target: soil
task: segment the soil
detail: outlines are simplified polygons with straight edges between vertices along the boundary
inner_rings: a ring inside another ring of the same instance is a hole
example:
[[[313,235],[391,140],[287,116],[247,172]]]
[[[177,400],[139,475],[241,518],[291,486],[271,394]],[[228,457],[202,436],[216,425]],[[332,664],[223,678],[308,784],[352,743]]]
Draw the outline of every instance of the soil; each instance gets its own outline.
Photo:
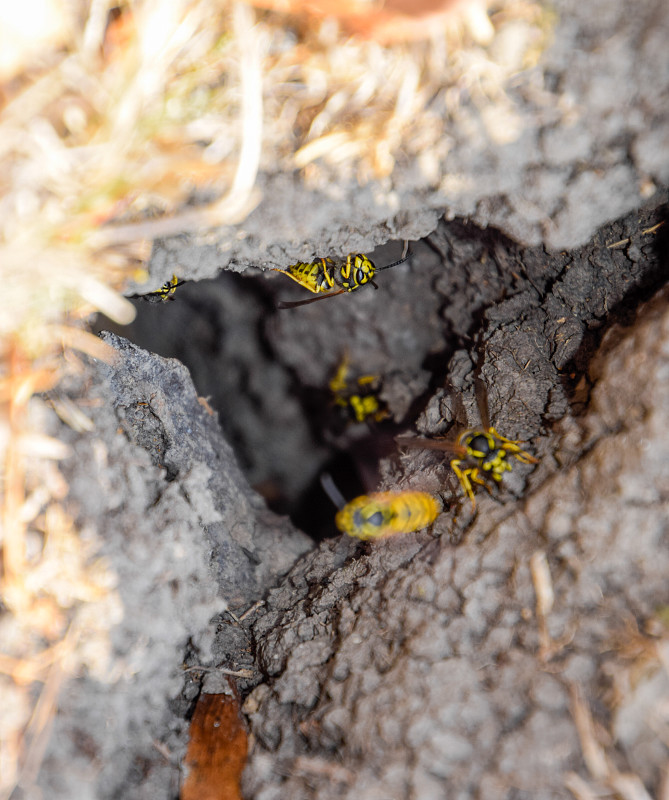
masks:
[[[246,798],[531,798],[664,795],[667,731],[666,626],[669,516],[668,345],[667,101],[669,64],[667,4],[660,1],[583,3],[558,1],[552,41],[535,69],[519,70],[516,82],[481,106],[465,91],[455,116],[438,107],[425,110],[444,127],[438,147],[361,186],[353,173],[324,167],[314,183],[298,173],[260,173],[263,202],[242,225],[154,242],[150,284],[127,292],[154,290],[175,274],[186,282],[168,303],[143,303],[135,326],[103,335],[119,354],[117,364],[89,363],[58,390],[87,411],[95,429],[75,434],[52,413],[49,433],[71,444],[75,455],[63,463],[71,511],[114,573],[123,618],[113,627],[108,674],[78,673],[63,690],[38,785],[43,797],[139,800],[178,796],[190,716],[207,680],[232,681],[244,704],[251,748],[243,786]],[[337,534],[332,505],[319,483],[328,472],[347,499],[375,488],[438,493],[446,508],[430,529],[367,544]],[[456,438],[460,430],[490,425],[540,459],[537,465],[514,463],[499,487],[476,487],[476,509],[464,497],[444,452],[398,449],[396,435]],[[279,301],[304,299],[305,291],[284,276],[267,270],[322,256],[369,252],[379,268],[398,259],[405,240],[411,240],[411,259],[378,275],[377,285],[297,308],[278,309]],[[371,375],[387,417],[361,425],[342,417],[328,385],[346,358],[352,382]],[[512,141],[495,135],[505,129],[519,132]]]
[[[378,275],[378,286],[294,309],[277,309],[276,300],[305,295],[282,275],[245,279],[232,275],[179,288],[173,302],[143,305],[132,339],[186,363],[151,354],[115,334],[102,335],[120,354],[117,365],[93,364],[86,382],[69,387],[74,400],[98,398],[95,433],[82,437],[62,428],[77,450],[66,475],[82,521],[95,520],[117,575],[126,615],[113,636],[118,675],[107,684],[83,676],[67,685],[41,781],[51,797],[176,797],[190,714],[209,670],[235,674],[253,739],[243,787],[246,798],[511,796],[566,797],[573,774],[597,791],[629,772],[655,793],[661,783],[664,746],[647,720],[668,693],[657,653],[665,639],[661,610],[666,604],[667,434],[667,205],[662,202],[620,219],[582,249],[553,256],[462,221],[442,222],[428,240],[413,244],[410,261]],[[368,544],[334,534],[331,501],[313,484],[332,464],[347,476],[347,497],[371,488],[417,489],[440,495],[446,509],[430,529]],[[489,423],[539,458],[537,467],[516,462],[499,487],[477,488],[475,511],[460,491],[445,454],[396,448],[395,435],[446,436]],[[327,383],[346,354],[353,375],[375,374],[389,417],[373,424],[346,423],[332,404]],[[574,708],[590,709],[607,769],[592,773]],[[305,520],[313,541],[266,507],[267,502]],[[377,255],[379,265],[396,259],[397,245]],[[549,587],[554,602],[538,606],[537,594]],[[220,429],[237,443],[240,465]],[[266,494],[266,502],[250,488],[249,479]],[[216,385],[207,402],[197,396]]]

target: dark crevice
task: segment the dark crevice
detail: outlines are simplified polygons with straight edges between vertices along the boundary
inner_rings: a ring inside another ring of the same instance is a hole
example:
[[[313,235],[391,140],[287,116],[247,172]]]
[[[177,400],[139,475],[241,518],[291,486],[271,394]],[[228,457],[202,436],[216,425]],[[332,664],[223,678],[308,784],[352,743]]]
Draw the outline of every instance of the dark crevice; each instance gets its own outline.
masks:
[[[297,525],[318,538],[334,535],[333,506],[319,485],[320,473],[329,471],[346,499],[375,488],[380,478],[378,464],[395,452],[394,435],[413,427],[436,393],[448,399],[450,411],[440,424],[466,420],[466,407],[479,408],[482,423],[502,424],[507,432],[536,436],[569,408],[578,413],[586,407],[589,363],[611,325],[631,323],[638,307],[666,281],[669,252],[669,213],[666,206],[651,206],[605,227],[589,245],[570,253],[548,254],[543,247],[523,248],[493,229],[482,230],[465,221],[442,222],[426,241],[413,244],[410,264],[378,274],[379,291],[328,300],[298,309],[278,310],[275,301],[297,287],[277,274],[276,279],[225,273],[215,280],[180,286],[172,303],[138,303],[138,321],[121,333],[148,350],[181,360],[191,372],[198,393],[207,397],[251,482],[262,492],[273,509],[290,514]],[[352,375],[377,374],[382,393],[397,410],[394,419],[354,426],[333,405],[328,382],[345,353],[351,362]],[[472,368],[463,370],[462,351],[469,353]],[[620,248],[607,249],[608,244],[628,239]],[[655,233],[642,232],[660,224]]]

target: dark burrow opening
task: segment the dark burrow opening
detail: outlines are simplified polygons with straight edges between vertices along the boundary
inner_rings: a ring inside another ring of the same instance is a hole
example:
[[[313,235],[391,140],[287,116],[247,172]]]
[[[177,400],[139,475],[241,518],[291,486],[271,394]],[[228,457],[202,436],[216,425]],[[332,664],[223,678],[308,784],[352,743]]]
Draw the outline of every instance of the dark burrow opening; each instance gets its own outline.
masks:
[[[297,308],[279,309],[278,301],[310,298],[306,290],[278,273],[223,272],[217,279],[184,283],[168,302],[148,303],[136,300],[138,315],[133,325],[116,331],[148,351],[180,360],[190,371],[198,394],[208,400],[251,483],[275,511],[289,514],[297,526],[317,539],[334,534],[334,509],[319,481],[328,472],[347,499],[400,479],[436,457],[415,454],[412,461],[397,454],[396,434],[449,435],[452,431],[489,421],[507,436],[533,442],[549,433],[554,422],[570,412],[578,413],[587,402],[589,387],[588,364],[604,333],[614,322],[628,323],[637,307],[666,281],[669,232],[665,192],[646,208],[604,227],[587,246],[570,253],[549,254],[541,247],[521,247],[493,229],[483,230],[462,220],[444,222],[424,241],[412,243],[410,260],[376,276],[377,291],[369,287]],[[395,261],[403,245],[394,242],[371,254],[378,266]],[[379,409],[362,422],[353,421],[352,397]],[[348,387],[342,393],[332,392],[331,381],[338,375]],[[444,485],[453,484],[445,466]],[[112,327],[100,320],[97,329]]]

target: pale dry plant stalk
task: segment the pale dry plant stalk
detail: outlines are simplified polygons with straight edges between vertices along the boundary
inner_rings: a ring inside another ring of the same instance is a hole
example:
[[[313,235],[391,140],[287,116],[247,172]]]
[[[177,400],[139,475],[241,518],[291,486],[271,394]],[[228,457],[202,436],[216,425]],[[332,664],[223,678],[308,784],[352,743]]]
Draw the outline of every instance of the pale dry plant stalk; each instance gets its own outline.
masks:
[[[7,712],[0,723],[0,797],[8,797],[16,785],[32,786],[45,749],[61,683],[84,665],[103,676],[109,628],[120,618],[111,570],[96,558],[96,533],[77,531],[67,511],[67,487],[55,465],[70,452],[62,442],[44,435],[44,414],[50,413],[40,395],[53,391],[67,370],[86,368],[73,354],[74,349],[108,361],[114,352],[84,329],[81,321],[98,309],[121,325],[133,319],[135,307],[117,292],[130,279],[143,280],[153,231],[144,227],[156,213],[171,221],[173,232],[238,220],[252,202],[261,138],[260,41],[246,6],[218,6],[208,2],[152,2],[126,7],[120,23],[110,24],[111,3],[92,3],[87,19],[70,21],[69,37],[29,71],[5,84],[0,119],[0,264],[4,299],[0,322],[0,441],[3,472],[0,595],[0,689]],[[79,431],[92,431],[92,422],[75,403],[54,393],[51,402],[60,416]],[[200,218],[177,219],[186,200],[201,187],[223,194],[223,201],[201,208]],[[211,158],[194,144],[209,113],[213,143],[224,142],[223,155],[238,158]],[[117,235],[118,221],[135,228],[123,237]]]
[[[501,115],[510,137],[517,132],[512,103],[505,92],[509,82],[520,70],[533,65],[550,36],[551,18],[547,10],[534,1],[489,3],[491,16],[481,23],[481,2],[461,2],[436,25],[433,19],[426,20],[423,40],[398,43],[387,48],[373,38],[346,37],[342,32],[351,7],[381,8],[383,4],[344,2],[339,18],[300,15],[301,3],[289,0],[255,0],[256,5],[292,11],[293,25],[273,30],[265,68],[267,118],[274,122],[266,131],[262,165],[267,170],[300,168],[310,184],[324,190],[336,175],[355,178],[362,184],[389,176],[397,164],[416,163],[436,187],[441,179],[438,167],[453,146],[448,124],[457,117],[463,95],[489,118],[490,137],[499,136]],[[512,30],[521,43],[508,58],[508,50],[497,54],[488,46],[496,33]],[[332,3],[319,3],[331,10]]]
[[[669,674],[669,632],[667,609],[661,606],[655,616],[646,621],[640,629],[637,619],[631,614],[624,618],[621,626],[612,637],[607,648],[617,658],[606,666],[606,676],[611,686],[604,698],[612,713],[610,729],[594,721],[581,687],[574,683],[571,688],[571,705],[572,715],[579,737],[584,762],[590,779],[569,772],[565,777],[565,784],[577,800],[585,800],[605,796],[621,797],[625,800],[650,800],[650,795],[638,774],[631,772],[619,772],[611,746],[618,741],[618,714],[629,707],[648,736],[654,736],[669,749],[669,697],[665,691]],[[654,696],[652,704],[646,707],[639,699],[649,682],[656,682],[660,689]],[[657,793],[658,798],[669,798],[669,783],[666,763]],[[663,681],[656,680],[663,674]],[[620,747],[625,750],[624,742]]]

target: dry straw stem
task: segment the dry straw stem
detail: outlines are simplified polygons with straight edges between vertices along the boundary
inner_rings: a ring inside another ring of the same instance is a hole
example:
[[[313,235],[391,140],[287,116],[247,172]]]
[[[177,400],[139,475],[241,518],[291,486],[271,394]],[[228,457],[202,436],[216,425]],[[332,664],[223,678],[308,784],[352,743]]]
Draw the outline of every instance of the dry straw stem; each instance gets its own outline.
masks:
[[[536,551],[530,558],[530,569],[536,597],[536,612],[540,641],[540,658],[546,659],[552,651],[552,644],[548,628],[547,618],[553,607],[555,599],[550,569],[545,551]]]
[[[666,608],[660,608],[654,617],[646,621],[641,630],[633,614],[626,615],[621,627],[612,638],[606,650],[615,655],[615,663],[607,666],[607,677],[611,683],[611,688],[603,698],[613,712],[637,702],[634,697],[646,681],[653,678],[660,669],[669,675],[669,641]],[[565,779],[566,786],[578,800],[589,800],[605,796],[619,797],[625,800],[651,800],[640,777],[632,773],[621,773],[614,764],[614,757],[606,751],[616,739],[615,724],[612,731],[596,724],[580,686],[574,683],[571,687],[571,704],[572,716],[579,735],[583,759],[591,780],[570,772]],[[667,721],[667,697],[660,697],[649,710],[644,711],[641,703],[636,712],[644,714],[643,722],[665,746],[669,746],[669,725]],[[665,774],[656,796],[664,800],[669,797],[669,783]]]
[[[457,117],[463,95],[482,109],[497,103],[496,123],[489,117],[491,138],[500,136],[499,113],[513,117],[512,105],[504,92],[508,79],[534,61],[546,39],[547,15],[535,3],[496,3],[491,18],[482,13],[484,2],[440,3],[445,10],[435,24],[434,16],[396,12],[406,32],[408,19],[416,23],[411,38],[420,30],[422,41],[404,41],[389,48],[376,38],[378,17],[392,14],[391,4],[341,3],[335,17],[323,17],[319,10],[332,10],[333,4],[322,1],[305,4],[314,14],[310,17],[298,13],[299,2],[258,0],[257,5],[293,11],[293,24],[303,35],[297,48],[275,36],[267,61],[266,81],[275,89],[266,99],[267,118],[277,121],[267,132],[265,154],[288,169],[298,166],[310,182],[323,187],[335,175],[355,177],[362,183],[390,175],[397,163],[416,163],[437,184],[441,179],[437,165],[450,150],[449,121]],[[513,23],[525,38],[514,59],[504,62],[487,47],[496,31]],[[341,29],[367,19],[366,38],[342,38]]]
[[[78,350],[101,360],[113,357],[109,348],[82,328],[80,321],[98,309],[120,324],[132,321],[135,308],[116,291],[130,279],[141,279],[150,249],[152,215],[161,214],[165,234],[239,220],[257,199],[253,194],[262,137],[261,44],[249,8],[200,2],[153,3],[120,7],[120,16],[105,2],[93,2],[80,20],[69,15],[73,7],[51,3],[58,31],[46,39],[53,47],[32,58],[29,69],[12,73],[6,58],[0,66],[7,80],[0,88],[0,262],[4,303],[0,317],[0,457],[3,469],[0,596],[5,613],[0,620],[0,691],[15,713],[4,714],[0,726],[0,797],[8,796],[15,785],[29,786],[37,775],[62,679],[84,663],[102,674],[107,630],[119,616],[110,570],[95,559],[95,547],[75,530],[63,504],[68,490],[52,462],[68,455],[68,448],[39,430],[47,407],[35,396],[50,392],[52,406],[73,428],[91,432],[91,421],[74,402],[59,395],[55,387],[66,372],[84,366],[62,354]],[[179,218],[185,201],[201,188],[214,189],[224,200]],[[65,631],[86,630],[85,648],[78,637]],[[124,236],[109,222],[126,222]],[[31,720],[31,698],[37,694],[40,698]],[[195,143],[208,138],[209,149]],[[29,684],[44,683],[41,692]]]
[[[588,800],[608,794],[627,800],[652,800],[639,777],[635,774],[619,772],[612,760],[599,740],[598,733],[587,702],[579,685],[571,684],[571,706],[572,716],[579,736],[584,763],[591,777],[592,784],[574,773],[567,774],[565,781],[567,787],[578,800]]]

